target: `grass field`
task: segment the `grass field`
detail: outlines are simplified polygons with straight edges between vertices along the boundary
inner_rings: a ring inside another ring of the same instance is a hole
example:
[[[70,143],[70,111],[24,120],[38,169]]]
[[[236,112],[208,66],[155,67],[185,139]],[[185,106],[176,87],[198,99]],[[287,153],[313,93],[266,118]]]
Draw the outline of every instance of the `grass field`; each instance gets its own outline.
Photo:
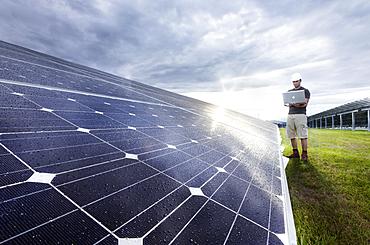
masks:
[[[298,244],[370,244],[370,132],[364,131],[352,131],[321,129],[309,129],[309,145],[308,150],[309,160],[306,164],[297,159],[289,161],[286,171],[297,233]],[[291,154],[290,143],[285,134],[285,129],[280,129],[281,134],[285,148],[284,155]]]

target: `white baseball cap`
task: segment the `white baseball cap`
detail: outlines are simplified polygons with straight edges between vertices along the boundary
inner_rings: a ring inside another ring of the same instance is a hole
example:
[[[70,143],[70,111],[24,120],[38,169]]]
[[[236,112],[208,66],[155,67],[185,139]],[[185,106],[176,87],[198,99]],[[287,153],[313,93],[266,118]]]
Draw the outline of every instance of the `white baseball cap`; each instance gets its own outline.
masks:
[[[302,77],[300,73],[295,73],[291,75],[291,81],[295,81],[302,80]]]

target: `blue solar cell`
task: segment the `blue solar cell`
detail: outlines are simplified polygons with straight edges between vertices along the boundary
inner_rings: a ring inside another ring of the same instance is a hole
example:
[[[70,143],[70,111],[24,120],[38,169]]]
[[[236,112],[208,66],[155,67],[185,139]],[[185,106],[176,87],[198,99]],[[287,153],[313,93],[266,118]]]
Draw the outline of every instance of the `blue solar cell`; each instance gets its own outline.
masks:
[[[253,175],[256,170],[254,168],[244,164],[239,164],[235,171],[234,170],[234,175],[248,182],[252,180]],[[236,164],[238,162],[236,161],[232,161]]]
[[[271,218],[270,226],[270,230],[273,232],[278,233],[280,234],[285,232],[284,215],[284,210],[283,204],[281,200],[275,196],[272,196],[271,201],[271,215],[270,220]]]
[[[198,157],[202,160],[205,161],[210,164],[215,164],[213,163],[219,162],[217,161],[225,156],[225,155],[219,152],[213,150],[213,151],[206,153]]]
[[[256,187],[252,185],[251,185],[248,191],[244,201],[240,210],[240,214],[253,221],[261,225],[261,226],[268,227],[269,218],[270,204],[271,194]],[[249,208],[251,207],[255,207],[253,209]]]
[[[144,243],[149,244],[159,244],[157,245],[165,244],[169,244],[182,229],[186,225],[202,206],[206,201],[205,197],[196,196],[192,196],[188,201],[181,206],[170,216],[163,222],[153,231],[144,238]],[[188,238],[185,244],[189,242],[189,238]],[[171,229],[168,228],[171,227]]]
[[[28,182],[3,188],[0,189],[0,203],[2,203],[6,201],[8,202],[13,199],[15,198],[19,198],[23,196],[30,195],[33,193],[41,191],[52,188],[49,186],[44,184],[34,183],[26,183]],[[28,171],[31,172],[33,171]]]
[[[0,155],[7,154],[9,154],[9,152],[4,148],[0,145]]]
[[[282,184],[280,179],[275,176],[273,178],[273,187],[272,192],[276,195],[277,195],[281,196],[282,194]]]
[[[47,97],[33,96],[26,95],[25,97],[35,103],[42,107],[54,110],[78,111],[94,112],[95,111],[91,109],[78,103],[71,101],[66,98],[55,98],[51,99]]]
[[[169,178],[163,175],[159,174],[141,183],[125,189],[100,201],[86,207],[87,211],[99,219],[105,225],[112,230],[116,229],[156,202],[170,193],[175,189],[180,186],[180,184]]]
[[[190,159],[192,160],[187,161],[176,166],[170,169],[165,171],[164,173],[183,183],[184,183],[201,172],[202,171],[206,169],[209,165],[199,160],[195,159]]]
[[[0,212],[2,215],[2,221],[6,226],[2,225],[2,229],[0,229],[0,240],[3,241],[9,239],[38,225],[41,225],[70,211],[76,209],[76,207],[53,189],[50,189],[20,198],[22,199],[11,200],[0,204]],[[59,207],[57,208],[49,208],[51,207]],[[29,205],[25,205],[26,202]]]
[[[208,167],[208,168],[201,172],[196,176],[194,177],[189,181],[187,183],[188,186],[193,187],[199,188],[200,187],[209,181],[218,171],[216,168],[212,167]]]
[[[243,218],[239,216],[238,216],[236,220],[227,242],[226,244],[266,244],[267,240],[268,232],[264,229]]]
[[[123,158],[125,157],[125,153],[121,152],[113,152],[109,153],[105,153],[101,155],[94,156],[90,156],[73,160],[63,161],[65,162],[51,163],[43,166],[37,167],[34,169],[40,172],[59,173],[69,171],[74,169],[85,168],[91,166],[100,164],[105,162]],[[55,181],[59,180],[57,176]]]
[[[117,231],[115,232],[118,236],[123,238],[142,237],[152,230],[159,222],[163,222],[170,214],[172,212],[184,202],[190,195],[189,189],[183,186],[177,189],[172,193],[165,197],[153,206],[142,213],[136,218],[130,221]]]
[[[230,176],[226,181],[217,191],[212,198],[213,200],[218,201],[218,202],[223,204],[234,211],[237,212],[246,192],[249,185],[249,183],[247,183],[233,176]]]
[[[26,99],[21,96],[12,94],[5,94],[7,95],[2,95],[0,98],[0,107],[11,108],[25,108],[38,109],[42,107],[38,106],[35,104]]]
[[[272,245],[284,245],[284,244],[275,234],[270,232],[269,235],[269,243],[267,244]]]
[[[3,144],[15,153],[19,152],[40,150],[47,149],[68,147],[80,145],[90,144],[103,143],[97,139],[89,134],[72,131],[67,135],[60,132],[48,133],[31,133],[27,134],[26,138],[13,139],[1,140]]]
[[[192,157],[187,154],[183,153],[179,151],[174,151],[174,152],[154,158],[149,159],[144,161],[148,164],[153,167],[162,171],[170,168],[175,166],[180,163],[182,163],[186,161],[191,159]]]
[[[109,113],[110,114],[105,114],[111,118],[116,120],[126,125],[129,125],[133,127],[154,127],[158,125],[158,124],[144,120],[137,116],[129,115],[130,114],[117,113],[113,114]]]
[[[116,149],[102,142],[103,143],[96,144],[92,146],[90,145],[75,146],[71,147],[51,149],[41,150],[28,152],[24,152],[18,153],[19,157],[20,157],[30,165],[35,168],[41,166],[47,165],[51,163],[55,163],[83,158],[87,156],[94,156],[117,151]]]
[[[193,156],[198,156],[206,153],[212,150],[208,147],[202,145],[191,143],[190,145],[188,144],[182,146],[176,147],[179,149]]]
[[[203,191],[205,195],[209,197],[213,195],[226,179],[228,178],[229,174],[223,173],[221,172],[216,175],[207,182],[205,184],[202,188],[202,192]]]
[[[186,227],[174,241],[173,244],[207,244],[211,243],[216,244],[222,244],[226,239],[229,230],[232,224],[235,214],[228,210],[211,201],[209,201],[194,218]]]
[[[57,185],[69,182],[98,174],[103,172],[112,171],[116,169],[122,168],[124,166],[130,165],[137,161],[126,159],[120,158],[122,159],[116,159],[108,161],[102,162],[92,165],[79,168],[76,165],[74,169],[67,171],[58,174],[53,181],[53,183]]]
[[[115,192],[123,189],[153,175],[157,173],[156,171],[149,167],[141,163],[137,163],[137,164],[126,166],[97,174],[81,180],[77,181],[58,187],[60,189],[79,204],[84,205],[97,200]]]
[[[39,97],[58,98],[64,98],[62,94],[56,91],[41,88],[24,86],[13,84],[5,84],[6,87],[10,89],[11,89],[12,92],[20,93],[30,97],[35,96]]]
[[[163,144],[155,144],[153,145],[146,145],[142,146],[139,148],[128,149],[124,149],[125,152],[129,153],[136,154],[140,155],[139,157],[140,160],[142,158],[140,157],[143,152],[151,152],[155,151],[160,150],[167,147],[167,145]]]
[[[67,215],[57,219],[47,224],[37,228],[31,231],[12,240],[13,244],[58,244],[61,240],[66,244],[93,244],[98,241],[109,233],[103,228],[84,213],[80,211],[73,211]]]
[[[30,110],[18,109],[14,110],[10,109],[1,109],[0,114],[0,132],[16,132],[43,131],[60,130],[77,129],[73,126],[52,114],[48,112],[36,110]]]
[[[164,145],[160,145],[161,147],[152,151],[143,151],[144,153],[139,154],[139,159],[143,161],[147,160],[148,159],[153,158],[164,155],[174,152],[176,150],[167,147],[167,146],[163,144]]]
[[[4,174],[8,172],[12,172],[14,171],[27,169],[27,167],[21,162],[12,155],[10,154],[2,154],[4,155],[0,155],[0,174]]]
[[[31,177],[33,173],[31,170],[25,169],[27,170],[22,170],[18,171],[8,172],[0,174],[0,186],[5,186],[21,182],[26,180],[30,177]]]

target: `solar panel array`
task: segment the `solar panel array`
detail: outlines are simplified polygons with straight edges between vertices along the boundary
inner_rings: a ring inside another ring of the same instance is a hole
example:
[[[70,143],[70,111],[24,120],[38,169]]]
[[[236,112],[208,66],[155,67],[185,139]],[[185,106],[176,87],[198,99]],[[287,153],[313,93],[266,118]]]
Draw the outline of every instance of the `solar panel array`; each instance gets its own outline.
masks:
[[[281,161],[278,130],[273,124],[219,108],[206,103],[132,81],[0,41],[0,227],[0,244],[275,244],[287,244],[289,239],[287,219],[293,218],[287,212],[290,208],[288,194],[284,188],[286,181]]]
[[[342,105],[322,112],[316,114],[308,117],[308,124],[310,127],[321,128],[352,129],[352,130],[361,129],[366,129],[370,132],[370,98],[365,98],[360,100],[359,100]]]
[[[308,118],[313,120],[317,118],[320,118],[328,116],[335,115],[343,113],[350,112],[356,110],[369,109],[370,107],[370,98],[363,98],[365,99],[358,100],[353,102],[347,103],[343,105],[324,111],[310,116],[311,117]]]

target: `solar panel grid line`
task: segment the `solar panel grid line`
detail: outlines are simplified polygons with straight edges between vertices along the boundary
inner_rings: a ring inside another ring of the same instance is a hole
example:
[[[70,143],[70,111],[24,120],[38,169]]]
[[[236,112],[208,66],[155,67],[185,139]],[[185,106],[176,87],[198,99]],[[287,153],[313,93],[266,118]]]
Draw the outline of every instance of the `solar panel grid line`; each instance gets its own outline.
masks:
[[[8,202],[14,201],[25,197],[39,193],[45,191],[51,190],[53,188],[49,187],[47,188],[36,191],[26,194],[17,196],[12,198],[1,201],[0,204],[2,204]]]
[[[229,237],[233,229],[233,227],[235,223],[237,218],[240,213],[241,208],[244,202],[250,187],[252,185],[253,177],[254,179],[254,174],[253,172],[252,178],[248,184],[248,186],[243,196],[243,198],[239,205],[239,206],[234,219],[232,225],[231,225],[228,233],[223,244],[225,245],[228,240]],[[255,222],[245,217],[243,218],[245,218],[249,221],[265,229],[267,229],[266,228]],[[235,168],[233,172],[237,169]],[[232,173],[231,174],[232,176]]]
[[[34,227],[20,233],[12,237],[6,239],[2,241],[0,241],[0,244],[4,244],[13,240],[17,238],[41,227],[51,223],[70,214],[77,211],[77,209],[75,209],[57,217],[47,221],[41,224],[34,226]]]
[[[123,188],[113,192],[107,195],[93,201],[82,206],[84,208],[92,205],[114,195],[123,191],[131,188],[144,182],[162,174],[164,173],[156,172],[158,173],[156,173],[138,181],[130,185],[126,186]],[[62,186],[61,184],[60,186]]]
[[[192,196],[193,195],[189,195],[188,198],[187,198],[179,205],[175,208],[165,217],[148,231],[141,237],[144,238],[150,234],[152,232],[159,226],[168,218],[184,205]]]
[[[182,110],[184,110],[188,112],[193,113],[192,111],[188,111],[185,109],[180,107],[176,107]],[[198,116],[200,116],[199,114]],[[230,126],[229,124],[228,126]],[[195,114],[195,113],[194,112],[194,114]]]
[[[52,184],[50,182],[50,184],[54,190],[55,190],[59,193],[70,202],[74,205],[81,211],[94,221],[94,222],[98,224],[110,234],[116,238],[116,239],[120,238],[116,235],[109,229],[103,224],[94,217],[89,213],[81,207],[75,202]]]
[[[203,188],[205,186],[215,178],[219,173],[219,171],[215,173],[209,178],[209,179],[202,184],[199,188]],[[225,167],[231,162],[230,160],[229,163],[225,165]],[[232,173],[225,172],[231,175]]]
[[[149,137],[154,139],[158,141],[160,141],[160,140],[156,138],[142,132],[140,133],[142,133]],[[185,152],[183,151],[181,152],[184,152],[184,153],[189,155],[189,154]],[[162,143],[166,144],[163,142],[162,142]],[[120,123],[119,121],[118,123]],[[189,138],[189,140],[190,140],[190,139]],[[117,149],[118,149],[118,148],[117,147]],[[180,151],[181,151],[181,150],[180,149]],[[201,160],[201,159],[200,158],[200,160]]]
[[[76,131],[74,128],[73,130],[69,129],[64,129],[66,130],[57,130],[43,131],[45,130],[31,131],[15,132],[8,132],[0,133],[0,136],[5,135],[3,136],[7,135],[11,135],[26,134],[24,135],[31,133],[52,133],[69,132],[76,132]],[[6,139],[1,139],[1,141],[4,141],[8,139]]]
[[[271,222],[272,208],[272,200],[274,193],[273,195],[272,187],[274,175],[274,173],[275,172],[271,171],[271,190],[270,197],[269,210],[268,221],[269,219],[268,223],[268,227],[267,227],[269,231],[270,231]],[[268,232],[267,237],[266,245],[269,245],[270,233],[270,232]]]
[[[141,212],[113,231],[115,232],[117,231],[126,225],[148,210],[153,207],[158,203],[166,198],[179,189],[183,186],[186,186],[186,183],[188,183],[195,178],[203,173],[203,172],[207,170],[205,169],[202,171],[194,176],[186,182],[181,184],[178,188],[175,189],[171,192],[166,195],[156,202],[151,205],[146,209]],[[167,216],[165,217],[168,217],[182,205],[185,201],[183,203],[175,209]],[[158,224],[154,227],[158,227],[166,218],[164,218],[160,223],[156,223]],[[142,237],[144,237],[154,230],[153,228]],[[209,166],[208,168],[210,168],[217,163],[215,162],[214,164]],[[187,197],[186,201],[189,199]],[[99,242],[95,243],[98,244]],[[101,239],[104,240],[104,239],[105,238]],[[189,198],[191,197],[190,195]]]
[[[77,145],[73,145],[60,147],[47,148],[34,150],[21,151],[17,153],[27,153],[38,152],[54,150],[60,149],[64,149],[75,148],[81,146],[94,146],[104,144],[103,142],[98,142],[100,143],[93,143]]]
[[[15,59],[14,58],[2,55],[0,55],[2,57],[4,57],[10,59],[20,61],[24,61],[22,62],[33,64],[35,65],[37,63],[31,63],[23,60]],[[57,64],[63,66],[68,69],[73,67],[68,66],[58,62],[55,62],[51,60],[49,61]],[[33,54],[30,53],[26,51],[21,51],[24,52],[29,53],[27,54],[33,57],[33,58],[38,59],[41,61],[43,60]],[[6,48],[0,47],[0,49],[4,50]],[[62,71],[64,70],[59,70]],[[40,66],[42,66],[41,64]],[[47,67],[46,65],[45,67]]]
[[[94,164],[82,167],[76,168],[69,170],[61,172],[56,173],[56,175],[60,175],[73,172],[89,168],[98,166],[102,165],[116,161],[126,159],[124,157],[116,159],[103,162],[101,162]],[[132,166],[130,165],[135,164],[137,163],[132,163],[132,164],[124,165],[127,166]]]
[[[125,98],[114,96],[102,94],[88,92],[84,92],[76,90],[63,88],[49,86],[40,84],[36,84],[28,83],[12,80],[5,79],[1,78],[0,83],[8,84],[12,84],[29,87],[37,88],[55,91],[62,92],[70,93],[74,94],[90,96],[95,96],[95,97],[111,99],[123,101],[153,105],[162,106],[173,108],[175,108],[174,106],[167,104],[156,103],[145,101],[140,100],[136,100]]]
[[[96,174],[94,174],[80,178],[72,180],[68,182],[62,183],[55,186],[59,187],[71,184],[77,182],[85,180],[90,178],[94,178],[94,177],[108,173],[113,172],[117,170],[118,170],[130,167],[134,165],[140,164],[140,161],[139,161],[134,162],[134,163],[118,167],[104,171],[102,171]]]
[[[106,115],[104,115],[104,116],[109,118],[113,120],[114,121],[115,121],[120,124],[122,124],[126,126],[126,124],[124,124],[121,122],[117,120],[116,120],[113,118]],[[93,108],[87,107],[91,109]],[[145,120],[145,119],[144,118],[144,120]]]
[[[52,169],[48,171],[51,171],[55,173],[62,173],[56,168],[59,166],[64,166],[69,163],[79,164],[81,161],[86,160],[94,160],[95,158],[99,158],[103,156],[115,155],[121,153],[120,156],[109,160],[111,161],[115,161],[125,159],[125,153],[123,157],[122,154],[122,152],[120,152],[116,151],[118,152],[114,152],[107,154],[102,154],[94,156],[83,158],[75,159],[67,161],[57,162],[40,166],[34,168],[41,171],[46,170],[46,172],[50,169]],[[93,164],[87,163],[87,165],[81,165],[84,166],[92,166],[93,168]],[[94,164],[102,163],[103,162],[99,161]],[[72,170],[76,168],[75,166],[69,170]]]
[[[182,109],[181,107],[180,109]]]
[[[91,78],[96,79],[96,77],[91,77],[93,76],[78,73],[70,71],[63,70],[53,67],[48,66],[35,63],[26,61],[24,60],[17,59],[12,57],[5,56],[0,54],[0,57],[9,59],[10,60],[16,61],[22,63],[24,63],[36,66],[41,67],[48,69],[57,71],[69,74],[72,74],[77,76],[81,76],[87,78]],[[73,67],[63,65],[63,64],[58,63],[58,65],[62,65],[66,67],[67,68],[71,68]]]
[[[270,230],[265,227],[246,217],[238,212],[236,212],[228,207],[220,203],[216,200],[214,200],[211,196],[209,199],[228,210],[236,214],[236,216],[235,221],[238,216],[239,216],[243,218],[265,230],[269,231]],[[247,193],[249,188],[252,184],[252,179],[249,183],[249,185],[247,191],[245,193],[243,200],[240,204],[240,208],[242,204]],[[226,180],[218,187],[220,187],[228,180]],[[231,233],[232,228],[231,226],[230,231]],[[227,241],[227,239],[225,239],[225,244]],[[230,177],[232,174],[229,175],[229,176]],[[235,167],[234,172],[236,169]],[[216,193],[217,191],[213,192]],[[240,209],[239,207],[239,211]]]
[[[25,183],[27,182],[25,181],[22,181],[18,182],[2,186],[0,186],[0,190],[6,188],[18,185]],[[22,171],[24,171],[23,169]]]
[[[96,165],[103,164],[101,163],[96,163],[98,164],[91,165],[81,168],[82,169],[83,169],[96,166]],[[118,168],[117,168],[109,170],[102,172],[100,173],[105,173],[116,170],[117,169],[122,168],[120,167]],[[63,173],[58,173],[57,175],[59,174],[71,172],[77,170],[75,169],[71,169],[73,170],[62,172]],[[125,158],[121,158],[119,159],[115,159],[110,161],[102,162],[105,163],[115,161],[122,159],[123,159]],[[131,164],[123,166],[121,167],[124,167],[131,166],[129,165]],[[86,178],[89,177],[91,176],[86,176]],[[79,181],[77,180],[79,179],[75,180],[73,181]],[[72,182],[67,182],[70,183]],[[206,154],[205,152],[204,154]],[[43,167],[42,165],[41,167]],[[167,168],[166,170],[168,170]],[[95,176],[94,174],[93,176]],[[84,177],[83,179],[85,179]],[[65,184],[67,184],[66,182]]]
[[[270,230],[262,225],[247,217],[230,208],[219,202],[218,201],[211,198],[208,199],[215,203],[234,214],[235,214],[235,222],[237,218],[240,217],[257,226],[268,232],[272,232]],[[234,222],[232,227],[231,225],[229,231],[231,235],[231,233],[233,230],[235,223]],[[228,242],[228,238],[225,238],[225,240],[223,244],[226,244]],[[247,194],[246,192],[245,195]]]
[[[19,170],[9,171],[5,173],[1,173],[0,176],[7,175],[8,174],[17,173],[27,171],[30,169],[21,169]]]
[[[98,77],[91,77],[91,76],[87,78],[96,79],[100,81],[101,81],[117,86],[123,86],[122,84],[118,84],[107,81],[104,79],[102,79]],[[54,69],[56,68],[46,67],[48,66],[42,66],[45,68],[49,68]],[[142,94],[140,94],[145,96],[143,97],[149,97],[144,94]],[[130,90],[129,88],[125,87],[126,89]],[[158,99],[152,98],[150,98],[156,100]],[[75,72],[74,75],[77,75]],[[60,70],[58,71],[62,71],[64,70]],[[19,59],[18,61],[20,61]],[[131,92],[133,92],[132,90]]]
[[[264,229],[268,231],[270,231],[270,229],[269,227],[267,228],[250,219],[239,213],[249,189],[252,186],[254,186],[259,189],[264,190],[258,186],[257,186],[252,183],[255,176],[253,173],[253,175],[251,180],[249,181],[247,181],[236,176],[231,173],[231,175],[243,181],[248,183],[248,186],[244,195],[242,201],[239,206],[238,211],[236,212],[228,207],[211,198],[211,200],[217,203],[227,209],[236,214],[235,218],[231,227],[230,228],[228,235],[228,236],[231,234],[232,228],[238,216],[240,216],[247,220]],[[270,191],[266,191],[270,194],[270,204],[269,219],[270,219],[271,211],[271,198],[274,194]],[[225,245],[228,239],[226,238],[224,243]],[[270,220],[269,220],[268,224],[270,225]],[[257,166],[256,166],[255,169],[259,167]],[[273,178],[273,174],[272,172],[272,176]],[[236,167],[235,170],[237,169]],[[256,171],[253,172],[255,173]],[[267,241],[268,243],[268,238]]]
[[[76,70],[85,74],[87,73],[88,74],[92,72],[88,72],[80,68],[89,69],[90,69],[95,72],[99,73],[103,73],[103,75],[106,75],[111,76],[111,74],[102,72],[98,70],[92,69],[88,67],[81,66],[77,64],[69,62],[64,61],[58,58],[57,61],[55,61],[51,59],[49,61],[56,64],[64,66],[66,68],[71,68]],[[39,59],[40,61],[44,61],[36,55],[43,55],[42,53],[38,53],[36,54],[31,52],[35,52],[36,51],[29,52],[31,51],[25,50],[24,48],[21,50],[19,49],[15,50],[11,50],[15,52],[17,51],[21,51],[23,53],[26,53],[36,59]],[[47,56],[47,57],[56,59],[54,58],[56,57],[51,56]],[[1,47],[0,48],[4,50],[6,48]],[[67,64],[63,64],[63,62],[65,63]],[[1,42],[3,43],[2,40]],[[119,78],[118,76],[117,78]],[[120,80],[122,80],[121,78]]]
[[[169,243],[169,245],[173,244],[173,243],[176,239],[186,228],[194,218],[204,207],[210,201],[212,197],[221,187],[229,178],[231,175],[232,174],[228,174],[227,178],[223,181],[221,185],[217,187],[217,189],[212,193],[210,197],[207,197],[207,200],[195,214],[191,218],[185,225]],[[235,169],[234,170],[235,172]]]
[[[84,210],[79,206],[71,199],[62,192],[55,187],[52,183],[49,183],[49,185],[58,192],[70,202],[74,205],[80,210],[85,213],[85,214],[91,218],[96,222],[103,228],[105,229],[118,239],[113,233],[102,224],[98,221],[92,216]],[[16,158],[23,164],[29,168],[29,169],[35,173],[37,172],[30,166],[15,154],[1,143],[0,144],[0,145],[8,151],[12,155]],[[0,242],[1,243],[5,241]],[[13,237],[12,239],[14,239]]]
[[[19,157],[15,154],[2,143],[0,141],[0,146],[1,146],[6,150],[19,161],[24,165],[30,170],[34,172],[36,172],[32,167],[25,162]]]

